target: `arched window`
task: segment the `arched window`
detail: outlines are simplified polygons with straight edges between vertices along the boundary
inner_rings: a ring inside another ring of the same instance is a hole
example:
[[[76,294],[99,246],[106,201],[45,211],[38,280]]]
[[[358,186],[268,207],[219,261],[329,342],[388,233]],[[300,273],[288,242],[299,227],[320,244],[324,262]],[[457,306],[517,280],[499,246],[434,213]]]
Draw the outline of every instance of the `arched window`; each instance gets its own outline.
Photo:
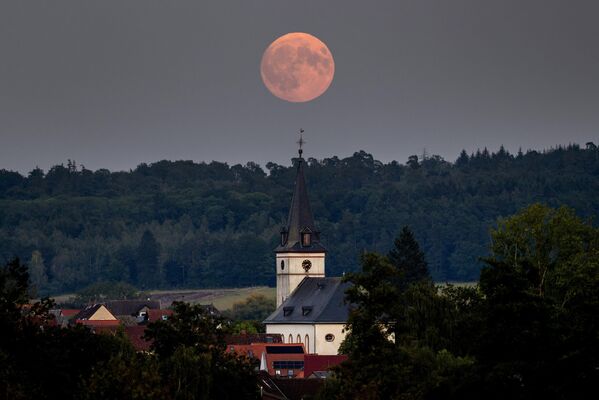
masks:
[[[297,338],[297,343],[301,343],[301,337],[298,333]]]
[[[287,343],[293,343],[293,338],[291,334],[289,334],[289,342]]]
[[[304,344],[305,346],[305,352],[307,353],[311,353],[309,347],[309,337],[306,333],[305,338]]]

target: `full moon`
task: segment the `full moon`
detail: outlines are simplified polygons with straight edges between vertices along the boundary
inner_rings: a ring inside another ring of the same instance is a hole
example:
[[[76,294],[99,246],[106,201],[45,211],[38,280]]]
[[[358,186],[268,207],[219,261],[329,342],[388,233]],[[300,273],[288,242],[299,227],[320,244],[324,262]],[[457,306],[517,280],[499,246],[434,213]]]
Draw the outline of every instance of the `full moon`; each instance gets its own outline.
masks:
[[[261,76],[266,87],[275,97],[291,102],[305,102],[313,100],[323,94],[329,87],[333,79],[335,67],[333,58],[329,49],[321,40],[307,33],[296,32],[283,35],[270,44],[263,54],[261,65]]]

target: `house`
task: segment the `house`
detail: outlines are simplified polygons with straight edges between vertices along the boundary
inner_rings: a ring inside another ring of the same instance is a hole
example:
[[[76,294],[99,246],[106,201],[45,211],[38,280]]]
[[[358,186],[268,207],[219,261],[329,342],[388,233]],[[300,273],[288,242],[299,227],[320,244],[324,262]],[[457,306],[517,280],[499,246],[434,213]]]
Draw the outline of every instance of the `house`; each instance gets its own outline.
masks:
[[[134,325],[141,322],[146,322],[148,319],[148,310],[160,310],[160,301],[144,300],[118,300],[116,301],[109,301],[105,303],[107,309],[126,325]]]
[[[274,376],[282,376],[290,378],[304,378],[304,359],[305,351],[302,344],[266,343],[253,343],[248,345],[228,345],[226,351],[244,355],[261,363],[260,369],[265,371]]]
[[[340,345],[346,334],[344,328],[348,318],[350,306],[344,302],[344,293],[348,286],[341,278],[326,277],[325,270],[326,249],[320,242],[320,233],[314,222],[304,175],[304,161],[300,145],[294,190],[288,217],[287,226],[281,230],[280,245],[275,249],[277,282],[276,295],[277,309],[264,321],[267,333],[277,333],[283,335],[284,343],[303,343],[307,353],[315,353],[327,355],[336,355]]]
[[[306,354],[304,357],[304,376],[308,378],[320,378],[322,379],[327,378],[330,374],[330,369],[348,359],[347,355],[326,355]]]
[[[70,323],[92,326],[118,326],[120,323],[118,319],[102,304],[95,304],[89,306],[82,310],[71,318]]]

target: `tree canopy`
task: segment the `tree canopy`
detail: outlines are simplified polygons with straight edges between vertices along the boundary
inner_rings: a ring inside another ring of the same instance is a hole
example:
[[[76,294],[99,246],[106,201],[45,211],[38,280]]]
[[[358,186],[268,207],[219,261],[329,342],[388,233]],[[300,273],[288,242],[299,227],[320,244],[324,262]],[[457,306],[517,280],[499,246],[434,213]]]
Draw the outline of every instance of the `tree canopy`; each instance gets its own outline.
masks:
[[[274,250],[279,238],[279,229],[285,222],[291,198],[295,173],[293,166],[268,163],[265,170],[254,163],[231,165],[217,162],[165,161],[141,165],[129,172],[91,171],[71,162],[66,166],[58,165],[45,172],[35,168],[27,176],[0,169],[0,259],[10,260],[15,256],[30,261],[31,275],[41,294],[75,291],[97,281],[124,281],[141,288],[172,287],[233,287],[274,284]],[[385,254],[393,247],[393,239],[402,226],[409,225],[427,260],[430,274],[435,281],[472,281],[477,279],[490,242],[489,230],[499,217],[505,217],[534,202],[542,202],[551,206],[568,205],[581,217],[594,217],[599,210],[599,152],[596,147],[571,145],[542,152],[530,151],[512,155],[502,148],[494,153],[484,149],[469,155],[463,151],[455,163],[445,161],[440,156],[412,157],[406,165],[393,161],[384,164],[363,150],[345,158],[308,159],[305,170],[311,202],[327,253],[327,273],[332,276],[359,270],[359,255],[366,250]]]
[[[486,259],[477,287],[436,286],[426,281],[408,283],[402,288],[392,282],[403,274],[385,257],[366,253],[362,258],[362,271],[350,274],[345,278],[354,284],[347,292],[347,300],[354,304],[348,323],[349,333],[341,349],[350,359],[337,368],[335,377],[327,383],[322,398],[417,399],[442,398],[476,399],[582,398],[592,391],[599,376],[599,324],[596,317],[599,312],[599,230],[576,216],[572,210],[564,207],[556,208],[535,204],[508,218],[501,219],[491,234],[492,242],[490,255]]]

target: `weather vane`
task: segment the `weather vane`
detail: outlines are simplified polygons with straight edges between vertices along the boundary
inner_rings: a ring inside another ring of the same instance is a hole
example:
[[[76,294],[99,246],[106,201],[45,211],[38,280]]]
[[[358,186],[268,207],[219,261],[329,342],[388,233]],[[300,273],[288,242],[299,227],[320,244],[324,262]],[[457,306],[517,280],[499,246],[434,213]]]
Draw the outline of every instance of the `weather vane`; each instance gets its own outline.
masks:
[[[303,151],[302,147],[306,142],[305,140],[304,142],[303,135],[304,131],[301,127],[299,131],[300,138],[298,142],[296,143],[299,145],[299,149],[298,152],[301,159]]]

